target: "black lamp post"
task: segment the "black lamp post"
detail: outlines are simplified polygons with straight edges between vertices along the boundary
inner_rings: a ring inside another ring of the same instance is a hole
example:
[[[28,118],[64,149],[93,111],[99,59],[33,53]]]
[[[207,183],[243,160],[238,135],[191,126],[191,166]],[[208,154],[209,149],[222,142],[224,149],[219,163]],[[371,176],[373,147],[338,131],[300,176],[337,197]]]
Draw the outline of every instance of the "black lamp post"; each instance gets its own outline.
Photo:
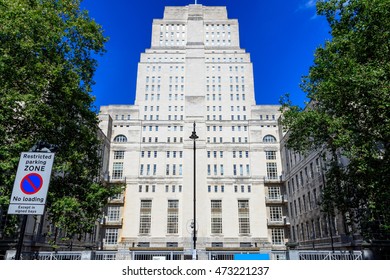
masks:
[[[193,125],[193,130],[191,135],[189,138],[193,140],[193,173],[194,171],[193,178],[193,254],[192,259],[196,261],[196,243],[197,239],[196,234],[196,141],[199,137],[197,135],[195,130],[196,126],[195,121]]]

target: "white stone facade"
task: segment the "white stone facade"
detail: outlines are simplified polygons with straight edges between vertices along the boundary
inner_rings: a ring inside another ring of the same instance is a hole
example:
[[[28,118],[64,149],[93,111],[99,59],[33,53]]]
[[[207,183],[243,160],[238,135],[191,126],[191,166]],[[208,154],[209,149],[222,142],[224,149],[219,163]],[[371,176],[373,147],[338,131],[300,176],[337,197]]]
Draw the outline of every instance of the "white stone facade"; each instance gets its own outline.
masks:
[[[190,250],[193,242],[192,238],[194,170],[193,141],[189,138],[195,122],[198,137],[196,141],[196,201],[197,249],[204,249],[220,246],[234,248],[250,246],[267,249],[283,249],[287,238],[283,216],[286,211],[283,200],[278,201],[283,193],[280,180],[281,168],[278,127],[279,107],[275,105],[256,105],[252,64],[248,53],[239,46],[238,20],[228,19],[226,7],[207,7],[200,5],[190,5],[183,7],[166,7],[163,19],[153,20],[151,48],[142,53],[138,67],[138,72],[135,105],[113,105],[100,107],[101,129],[111,139],[110,156],[110,175],[113,182],[125,182],[124,202],[107,214],[119,219],[120,223],[113,223],[106,233],[105,248],[111,249],[141,246],[160,248],[172,246]]]

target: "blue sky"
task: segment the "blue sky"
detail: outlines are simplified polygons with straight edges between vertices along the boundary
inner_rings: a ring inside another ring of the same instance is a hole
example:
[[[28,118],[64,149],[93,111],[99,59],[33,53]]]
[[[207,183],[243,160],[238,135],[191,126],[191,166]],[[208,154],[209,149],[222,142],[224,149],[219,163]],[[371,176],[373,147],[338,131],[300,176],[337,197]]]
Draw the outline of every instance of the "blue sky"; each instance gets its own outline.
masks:
[[[286,93],[290,93],[292,99],[295,104],[303,105],[306,96],[299,88],[302,76],[307,75],[310,67],[313,63],[315,49],[330,38],[328,25],[324,17],[316,15],[315,0],[198,0],[198,4],[210,6],[226,6],[229,18],[238,19],[240,31],[240,46],[251,54],[254,70],[256,104],[279,104],[279,98]],[[150,0],[146,1],[128,0],[83,0],[82,7],[89,10],[90,16],[103,27],[104,32],[110,39],[106,46],[107,51],[103,56],[98,58],[99,65],[94,77],[95,83],[92,94],[97,98],[94,104],[98,108],[103,105],[116,104],[134,104],[136,84],[137,66],[141,52],[150,47],[152,20],[156,18],[162,19],[165,6],[183,6],[195,3],[195,0]]]

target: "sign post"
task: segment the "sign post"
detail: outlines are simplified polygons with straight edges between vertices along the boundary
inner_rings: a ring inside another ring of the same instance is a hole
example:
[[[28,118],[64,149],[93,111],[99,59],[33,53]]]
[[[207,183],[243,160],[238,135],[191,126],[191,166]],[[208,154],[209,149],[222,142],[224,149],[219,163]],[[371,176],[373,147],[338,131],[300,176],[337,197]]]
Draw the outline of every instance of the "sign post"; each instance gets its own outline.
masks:
[[[20,231],[20,236],[15,257],[16,260],[20,260],[28,214],[29,215],[43,215],[46,201],[52,167],[54,160],[54,153],[44,152],[23,152],[20,158],[9,207],[8,214],[12,214],[23,215],[22,223]],[[39,149],[33,148],[32,150],[36,151]]]
[[[29,152],[25,153],[22,153],[20,159],[12,193],[9,207],[8,214],[26,215],[43,215],[50,178],[54,157],[54,153],[34,152]]]

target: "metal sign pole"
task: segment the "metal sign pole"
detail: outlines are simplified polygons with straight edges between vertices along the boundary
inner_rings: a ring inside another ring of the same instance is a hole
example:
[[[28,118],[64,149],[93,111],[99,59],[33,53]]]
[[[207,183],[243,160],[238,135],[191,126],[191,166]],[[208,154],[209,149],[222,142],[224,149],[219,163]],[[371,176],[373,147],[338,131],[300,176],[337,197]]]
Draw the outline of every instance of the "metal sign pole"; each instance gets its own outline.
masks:
[[[47,190],[50,178],[52,164],[54,159],[54,153],[57,149],[57,145],[53,145],[40,141],[30,149],[29,153],[40,152],[53,152],[53,156],[51,160],[49,165],[46,169],[49,169],[48,174],[43,173],[46,166],[46,160],[44,164],[43,162],[43,167],[36,171],[38,173],[32,173],[24,174],[20,176],[19,181],[15,180],[13,193],[12,194],[10,207],[8,211],[8,214],[22,214],[22,223],[21,222],[20,234],[16,250],[15,259],[20,260],[26,228],[28,218],[28,214],[16,213],[14,211],[11,207],[15,200],[18,202],[22,201],[20,197],[14,195],[16,190],[27,195],[34,194],[40,191],[43,186],[43,178],[45,178],[46,184],[46,193],[43,195],[46,197]],[[18,168],[17,179],[20,171],[20,167],[22,160],[20,160]],[[35,214],[43,215],[43,211],[40,212],[36,211]],[[44,210],[45,202],[44,201],[42,206]],[[29,168],[26,165],[24,171]],[[26,213],[30,213],[27,210]]]
[[[17,247],[15,258],[15,260],[20,260],[21,258],[21,253],[23,245],[23,243],[25,232],[27,221],[28,215],[23,215],[21,227],[20,234],[18,242]]]

